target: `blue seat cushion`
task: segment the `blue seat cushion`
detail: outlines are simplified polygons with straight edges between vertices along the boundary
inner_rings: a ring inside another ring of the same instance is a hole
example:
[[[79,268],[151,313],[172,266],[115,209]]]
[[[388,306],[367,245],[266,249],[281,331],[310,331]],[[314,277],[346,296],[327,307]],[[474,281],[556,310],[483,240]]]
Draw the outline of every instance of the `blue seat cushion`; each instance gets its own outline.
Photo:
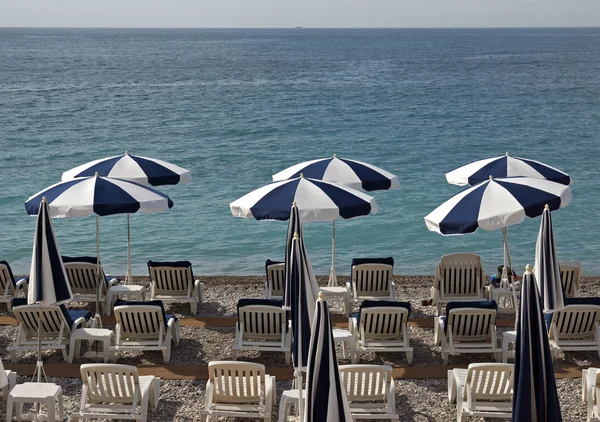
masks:
[[[121,299],[117,299],[114,306],[128,305],[133,306],[159,306],[161,310],[163,316],[165,327],[167,326],[169,319],[173,318],[176,322],[178,319],[175,315],[171,314],[166,314],[162,300],[140,301],[126,301]]]
[[[482,300],[478,301],[452,301],[447,303],[446,308],[446,315],[440,317],[442,322],[443,322],[444,330],[446,330],[447,324],[447,318],[451,310],[456,309],[467,308],[471,308],[488,309],[497,310],[497,304],[495,300]]]
[[[399,301],[377,300],[364,300],[361,304],[358,312],[352,314],[351,316],[356,319],[357,325],[361,324],[360,323],[360,315],[363,309],[367,308],[386,307],[395,307],[404,308],[408,310],[409,316],[411,311],[411,304],[408,302]]]

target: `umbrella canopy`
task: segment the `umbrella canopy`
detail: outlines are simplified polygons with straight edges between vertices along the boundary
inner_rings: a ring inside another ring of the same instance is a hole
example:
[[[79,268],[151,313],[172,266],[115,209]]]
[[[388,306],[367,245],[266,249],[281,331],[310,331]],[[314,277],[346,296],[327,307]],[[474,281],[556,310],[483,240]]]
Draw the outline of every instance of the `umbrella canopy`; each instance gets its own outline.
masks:
[[[335,154],[330,158],[320,159],[303,162],[290,167],[272,176],[273,181],[280,181],[299,177],[302,174],[308,178],[316,179],[334,183],[339,183],[357,189],[362,189],[366,191],[396,189],[400,186],[398,179],[395,175],[375,166],[363,162],[342,158],[338,158]]]
[[[517,334],[515,354],[515,373],[512,416],[514,422],[558,422],[562,421],[549,344],[546,325],[543,317],[542,306],[534,275],[531,271],[531,267],[527,266],[522,283],[520,314],[517,329]]]
[[[540,293],[544,312],[552,312],[562,310],[565,305],[565,293],[562,285],[559,265],[554,238],[550,210],[548,206],[546,206],[542,215],[541,224],[536,246],[535,265],[535,275]]]
[[[191,182],[191,172],[188,170],[171,163],[156,159],[145,157],[132,155],[127,152],[122,155],[95,160],[82,165],[63,173],[62,177],[62,181],[66,181],[82,177],[90,177],[97,174],[104,177],[119,178],[128,180],[142,184],[147,184],[155,186],[164,185],[174,185],[180,183],[187,183]]]
[[[491,176],[495,178],[520,177],[527,177],[544,179],[567,185],[571,184],[571,179],[569,175],[557,169],[537,161],[516,157],[510,157],[507,152],[504,156],[496,157],[474,161],[464,165],[445,174],[448,183],[462,186],[465,185],[475,185],[486,180]]]
[[[312,328],[307,374],[306,399],[304,413],[304,422],[336,422],[340,421],[351,422],[352,418],[345,391],[341,383],[333,338],[332,328],[327,303],[320,294],[316,306]]]
[[[46,306],[65,303],[72,299],[72,294],[60,252],[56,240],[50,216],[49,206],[45,197],[37,205],[38,209],[29,282],[28,298],[27,303]]]
[[[301,176],[294,179],[270,183],[255,190],[237,199],[230,204],[231,213],[236,217],[253,218],[260,220],[288,220],[290,216],[290,210],[293,203],[297,204],[301,223],[316,221],[332,221],[340,217],[346,219],[378,212],[378,207],[374,198],[362,192],[351,188]]]
[[[547,203],[551,211],[565,206],[570,202],[572,195],[570,187],[551,181],[540,179],[521,177],[516,178],[490,179],[455,195],[425,217],[425,222],[429,230],[437,232],[443,235],[455,235],[471,233],[478,229],[491,230],[507,227],[521,222],[527,217],[533,218],[541,215]]]

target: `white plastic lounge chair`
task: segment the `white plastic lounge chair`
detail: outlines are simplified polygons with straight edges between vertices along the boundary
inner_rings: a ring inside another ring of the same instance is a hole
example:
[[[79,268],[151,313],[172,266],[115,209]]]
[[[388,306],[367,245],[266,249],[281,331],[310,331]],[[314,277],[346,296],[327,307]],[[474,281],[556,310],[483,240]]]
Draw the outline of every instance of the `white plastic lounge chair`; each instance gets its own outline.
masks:
[[[18,322],[17,333],[14,345],[7,348],[10,353],[12,362],[18,361],[18,352],[38,350],[38,321],[41,321],[41,349],[46,350],[61,350],[65,362],[68,356],[66,348],[70,341],[70,334],[79,328],[84,328],[91,324],[91,312],[84,310],[67,310],[64,305],[54,306],[27,305],[25,298],[13,299],[13,313]]]
[[[600,298],[569,298],[564,309],[545,316],[548,327],[548,335],[551,347],[564,351],[596,351],[600,357]]]
[[[476,363],[468,365],[468,369],[454,369],[448,371],[448,395],[451,403],[457,402],[457,422],[466,421],[467,416],[490,418],[512,418],[512,403],[514,376],[514,365],[504,363]]]
[[[75,420],[97,419],[146,421],[149,406],[152,411],[156,410],[159,398],[160,378],[153,376],[139,376],[137,368],[133,366],[112,364],[84,364],[80,367],[82,382],[82,396],[79,414],[73,415]]]
[[[283,295],[285,280],[285,263],[276,261],[267,260],[265,265],[266,269],[265,294],[265,298],[270,299],[282,299]]]
[[[22,296],[27,297],[28,289],[27,279],[22,279],[16,280],[12,272],[10,265],[5,261],[0,261],[0,302],[5,303],[9,311],[12,309],[12,299]]]
[[[7,400],[9,392],[16,384],[17,377],[17,373],[13,371],[7,370],[4,369],[1,358],[0,359],[0,390],[2,393],[2,399]]]
[[[496,326],[497,302],[493,301],[449,302],[446,308],[446,316],[440,316],[435,327],[435,345],[441,344],[441,353],[444,364],[448,363],[449,353],[493,353],[496,361],[501,360],[501,349],[497,343]]]
[[[478,255],[470,253],[455,253],[442,256],[437,266],[432,292],[433,304],[436,305],[436,316],[440,315],[442,311],[442,307],[451,301],[467,301],[484,299],[484,290],[485,276],[481,262],[481,258]]]
[[[358,258],[352,260],[351,271],[351,278],[347,285],[348,292],[354,301],[354,303],[359,303],[364,300],[395,300],[396,296],[395,285],[392,279],[394,265],[394,261],[392,257],[386,258]]]
[[[169,362],[171,354],[171,343],[179,344],[180,336],[180,328],[179,321],[175,316],[165,313],[162,301],[133,302],[117,300],[114,310],[116,322],[115,333],[115,345],[112,349],[117,352],[123,350],[154,351],[161,351],[165,363]]]
[[[117,278],[106,276],[101,266],[100,269],[100,280],[102,280],[99,286],[96,274],[96,257],[74,257],[62,256],[63,261],[73,296],[74,301],[96,303],[97,290],[99,293],[99,301],[103,311],[105,311],[107,304],[107,290],[119,283]]]
[[[591,368],[582,370],[582,401],[586,404],[587,412],[587,422],[600,422],[600,368],[589,367]]]
[[[353,420],[364,419],[389,419],[393,421],[399,421],[399,416],[396,412],[395,405],[395,387],[392,375],[392,369],[390,366],[370,365],[341,365],[339,367],[341,382],[345,388],[351,411]]]
[[[206,422],[209,416],[227,416],[253,418],[259,418],[270,422],[272,409],[276,399],[276,377],[265,374],[265,366],[257,363],[230,361],[215,361],[208,364],[209,379],[206,386],[205,409],[200,411],[201,415],[201,421]]]
[[[559,264],[561,280],[564,288],[566,297],[574,297],[578,296],[580,285],[580,277],[582,273],[580,265],[578,262],[560,262]]]
[[[196,314],[198,303],[202,303],[204,294],[204,284],[198,280],[194,280],[194,276],[192,270],[192,264],[188,261],[160,262],[148,261],[148,266],[151,280],[150,295],[150,300],[160,300],[164,302],[169,302],[190,303],[192,316]]]
[[[356,353],[355,358],[357,362],[362,352],[372,351],[379,352],[406,352],[407,362],[410,366],[413,361],[413,349],[410,345],[410,330],[408,326],[408,320],[411,308],[410,303],[393,301],[367,301],[362,302],[359,313],[349,318],[349,330],[353,337]]]
[[[275,351],[285,353],[285,361],[289,362],[291,350],[291,321],[287,320],[286,312],[282,307],[282,301],[270,299],[240,299],[238,302],[238,321],[236,325],[236,331],[232,354],[233,360],[237,359],[239,350]]]

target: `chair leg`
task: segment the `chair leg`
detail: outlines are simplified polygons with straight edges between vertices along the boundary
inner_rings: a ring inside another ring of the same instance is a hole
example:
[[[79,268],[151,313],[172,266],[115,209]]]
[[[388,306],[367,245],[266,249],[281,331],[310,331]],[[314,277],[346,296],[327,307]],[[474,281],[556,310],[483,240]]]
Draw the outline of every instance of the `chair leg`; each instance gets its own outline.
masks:
[[[232,351],[232,358],[235,362],[237,360],[238,356],[238,350],[234,349]]]
[[[413,363],[413,351],[407,351],[406,354],[407,359],[407,363],[408,365],[412,365]]]
[[[198,302],[194,301],[190,303],[191,311],[192,316],[195,316],[197,312],[197,303]]]

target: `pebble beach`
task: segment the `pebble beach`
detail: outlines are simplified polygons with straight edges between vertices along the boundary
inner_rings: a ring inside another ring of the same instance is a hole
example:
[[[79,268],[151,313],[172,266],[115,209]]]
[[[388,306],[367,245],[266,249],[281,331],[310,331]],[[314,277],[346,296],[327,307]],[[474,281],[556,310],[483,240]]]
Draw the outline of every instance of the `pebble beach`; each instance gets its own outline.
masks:
[[[447,378],[422,379],[401,378],[395,380],[396,390],[396,407],[401,421],[450,421],[456,419],[456,407],[447,400]],[[213,360],[230,360],[234,335],[234,327],[214,325],[199,327],[181,326],[181,343],[173,347],[170,364],[191,366],[206,365]],[[241,298],[261,298],[264,292],[263,277],[257,276],[238,277],[222,276],[200,277],[205,286],[205,300],[199,308],[196,318],[217,318],[236,317],[236,302]],[[149,421],[199,421],[198,409],[203,408],[206,380],[161,380],[160,399],[157,411],[149,413]],[[397,299],[410,301],[413,308],[410,318],[432,318],[436,308],[421,303],[428,299],[432,278],[428,276],[394,276],[397,287]],[[581,399],[581,378],[561,378],[557,376],[557,384],[564,421],[585,421],[586,408]],[[430,367],[442,365],[440,349],[433,344],[433,328],[412,326],[411,331],[411,344],[414,348],[414,366]],[[554,369],[569,368],[583,368],[600,365],[598,355],[591,352],[570,352],[564,353],[553,351]],[[51,378],[50,381],[62,386],[65,403],[65,411],[68,416],[78,409],[81,391],[81,381],[76,378]],[[145,367],[164,364],[160,352],[129,352],[118,355],[117,363]],[[267,367],[283,368],[288,366],[282,353],[254,352],[242,351],[238,360],[262,363]],[[359,363],[366,363],[405,367],[406,359],[404,353],[366,353],[361,356]],[[491,355],[463,354],[450,356],[448,369],[452,367],[465,367],[470,363],[491,361]],[[594,296],[600,286],[600,277],[583,277],[580,296]],[[16,325],[1,325],[0,330],[0,351],[12,344],[16,333]],[[190,318],[189,306],[178,304],[165,305],[167,312],[174,313],[181,318]],[[45,351],[42,360],[47,364],[63,362],[61,352]],[[291,380],[277,379],[277,397],[281,396],[282,391],[291,388]],[[19,363],[36,363],[36,353],[21,354]],[[93,305],[73,302],[69,307],[93,309]],[[338,360],[340,365],[349,364],[351,359],[344,359],[338,349]],[[149,280],[143,277],[135,277],[134,284],[147,284]],[[499,339],[503,331],[510,330],[508,326],[498,326]],[[2,358],[5,365],[12,363],[6,353]],[[18,383],[29,381],[31,377],[19,376]],[[278,406],[273,409],[273,421],[278,419]],[[319,284],[326,285],[327,277],[319,277]],[[5,405],[0,410],[0,420],[5,417]],[[499,319],[510,319],[512,315],[500,314]],[[74,364],[87,363],[80,358]],[[345,277],[339,277],[338,282],[345,282]],[[5,308],[0,311],[1,315],[7,315]]]

